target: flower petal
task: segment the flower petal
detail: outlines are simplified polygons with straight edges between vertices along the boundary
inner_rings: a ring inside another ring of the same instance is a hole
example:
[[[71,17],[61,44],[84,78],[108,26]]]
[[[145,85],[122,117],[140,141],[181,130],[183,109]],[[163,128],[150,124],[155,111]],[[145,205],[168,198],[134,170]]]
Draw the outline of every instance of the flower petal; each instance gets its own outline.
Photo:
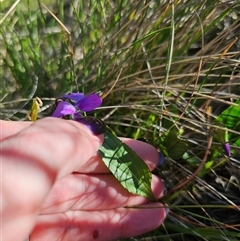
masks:
[[[230,157],[231,157],[231,150],[230,146],[228,142],[226,142],[223,146],[224,149],[227,156]]]
[[[62,117],[66,115],[71,115],[75,113],[76,112],[76,108],[71,104],[67,102],[63,101],[59,102],[53,114],[51,115],[54,117]]]
[[[77,107],[82,111],[91,111],[93,110],[102,104],[102,99],[98,96],[100,95],[95,94],[91,94],[86,96],[77,103],[76,106]]]
[[[106,129],[106,125],[102,120],[89,116],[85,116],[87,117],[83,117],[76,119],[75,120],[87,126],[93,133],[93,134],[98,135],[104,133],[104,132]]]
[[[84,98],[84,94],[82,93],[72,93],[68,94],[62,95],[61,99],[66,100],[64,99],[69,99],[75,102],[76,103],[80,101],[80,100]]]
[[[83,117],[79,112],[75,112],[73,115],[73,119],[76,120],[77,120]]]
[[[164,156],[160,151],[159,153],[159,161],[157,166],[161,166],[164,162],[165,157]]]

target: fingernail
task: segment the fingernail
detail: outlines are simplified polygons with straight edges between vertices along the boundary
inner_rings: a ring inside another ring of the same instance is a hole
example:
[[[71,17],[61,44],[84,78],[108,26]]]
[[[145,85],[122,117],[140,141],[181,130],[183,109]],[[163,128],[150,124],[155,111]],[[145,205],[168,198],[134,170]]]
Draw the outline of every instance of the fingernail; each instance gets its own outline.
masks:
[[[162,178],[161,180],[164,188],[163,192],[164,196],[167,192],[167,190],[165,182]]]
[[[169,207],[167,203],[163,202],[162,205],[163,203],[165,211],[166,213],[166,217],[168,215],[170,210],[169,211]]]
[[[166,216],[169,214],[169,208],[165,208]]]
[[[161,166],[163,163],[165,158],[163,154],[160,152],[159,153],[159,157],[158,166]]]

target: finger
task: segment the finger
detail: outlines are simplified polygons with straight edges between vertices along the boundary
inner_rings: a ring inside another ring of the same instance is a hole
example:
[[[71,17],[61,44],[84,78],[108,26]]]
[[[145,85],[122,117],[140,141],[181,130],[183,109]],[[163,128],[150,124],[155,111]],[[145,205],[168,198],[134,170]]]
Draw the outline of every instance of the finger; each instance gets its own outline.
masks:
[[[33,122],[25,121],[6,121],[0,120],[0,126],[1,130],[0,141],[4,140],[3,139],[16,134],[26,128],[30,126]]]
[[[72,174],[56,182],[47,196],[41,209],[41,214],[47,214],[51,213],[64,212],[68,210],[97,210],[112,209],[125,206],[131,206],[143,204],[150,201],[145,197],[131,194],[124,188],[120,185],[116,178],[111,175],[106,174],[100,175],[92,175],[76,174]],[[164,190],[164,186],[161,179],[153,174],[151,186],[154,195],[157,200],[162,197]]]
[[[121,140],[131,148],[141,159],[145,161],[149,168],[151,170],[155,169],[158,164],[159,160],[159,154],[155,147],[147,143],[136,140],[125,138],[121,138]],[[80,167],[82,168],[76,171],[83,173],[109,173],[109,170],[104,163],[99,155],[95,155]]]
[[[77,169],[93,155],[97,152],[103,140],[103,136],[94,136],[87,127],[74,121],[67,121],[56,118],[45,118],[34,123],[27,128],[23,129],[19,132],[2,140],[1,145],[2,177],[0,181],[0,185],[3,186],[2,191],[2,196],[4,207],[4,215],[3,232],[6,236],[6,240],[10,240],[7,235],[13,235],[10,230],[13,229],[18,233],[24,235],[24,232],[28,232],[34,222],[39,209],[46,195],[55,181],[59,178],[63,177]],[[19,235],[19,239],[24,238]]]
[[[159,160],[159,154],[155,147],[145,142],[140,141],[132,139],[124,138],[120,138],[134,151],[135,151],[138,156],[145,161],[151,171],[155,169],[158,164]]]
[[[78,239],[79,240],[84,240],[92,241],[96,240],[101,241],[105,241],[116,240],[120,238],[135,236],[147,232],[156,228],[162,223],[166,216],[166,209],[159,203],[147,204],[142,207],[132,208],[121,208],[114,210],[92,211],[70,211],[62,214],[44,215],[39,216],[38,221],[30,237],[30,241],[50,240],[55,241],[61,240],[62,241],[70,241]]]
[[[159,159],[159,155],[156,149],[151,145],[147,143],[131,139],[125,138],[121,138],[121,140],[135,151],[146,163],[151,171],[155,168],[158,163]],[[101,157],[95,153],[90,159],[85,162],[81,162],[81,166],[74,171],[88,173],[109,173],[108,169],[102,161]],[[33,124],[33,122],[21,122],[5,121],[1,121],[0,123],[2,130],[1,136],[0,137],[0,141],[5,138],[16,134],[21,131],[22,131]],[[50,134],[53,130],[47,133],[47,127],[52,127],[52,123],[48,120],[54,118],[45,118],[44,120],[46,124],[46,131],[41,134]],[[51,141],[57,145],[58,140],[56,140],[58,137],[54,134],[52,138],[56,139]],[[41,145],[39,142],[40,137],[38,132],[37,142],[35,141],[36,144]],[[81,149],[80,144],[76,148],[77,150]],[[62,150],[66,150],[66,147],[62,147]],[[60,133],[64,130],[59,130]],[[21,143],[25,143],[22,140]],[[37,124],[40,122],[38,120]],[[56,121],[56,118],[53,119]],[[76,123],[80,125],[82,124]],[[24,146],[24,150],[26,149]],[[43,122],[43,120],[40,121]],[[36,127],[36,123],[35,124]]]
[[[58,176],[59,178],[78,169],[94,155],[96,154],[103,140],[103,135],[95,136],[91,132],[87,127],[75,121],[68,121],[56,118],[45,118],[33,123],[27,128],[24,129],[13,136],[11,136],[5,140],[2,145],[9,156],[10,155],[15,158],[21,158],[23,162],[30,161],[35,164],[32,160],[40,161],[42,163],[38,163],[48,168],[50,172]]]

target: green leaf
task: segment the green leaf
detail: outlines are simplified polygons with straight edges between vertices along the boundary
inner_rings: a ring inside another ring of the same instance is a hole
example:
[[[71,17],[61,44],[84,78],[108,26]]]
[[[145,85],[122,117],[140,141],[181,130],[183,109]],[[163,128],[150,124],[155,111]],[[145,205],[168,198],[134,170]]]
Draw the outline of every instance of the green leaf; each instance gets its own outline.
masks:
[[[216,119],[218,121],[224,124],[224,126],[230,129],[237,130],[235,131],[240,131],[240,123],[239,125],[240,119],[240,100],[239,100],[235,103],[239,105],[237,106],[231,106],[229,107],[220,114]]]
[[[180,159],[187,150],[188,149],[188,145],[186,141],[182,139],[179,138],[178,132],[175,128],[166,132],[160,139],[160,148],[164,155],[176,160]]]
[[[148,167],[144,161],[129,147],[120,140],[113,134],[108,127],[104,134],[104,141],[98,152],[102,158],[102,159],[105,164],[120,183],[126,189],[131,193],[147,197],[149,200],[154,201],[155,199],[151,189],[151,183],[152,175]]]
[[[240,147],[240,138],[238,139],[236,139],[238,140],[234,142],[234,144],[235,146]]]
[[[237,131],[240,132],[240,100],[239,100],[235,103],[239,106],[230,106],[219,115],[216,119],[217,122],[221,122],[224,126],[225,127],[231,130]],[[225,131],[226,134],[224,142],[228,141],[228,140],[236,146],[240,146],[240,142],[239,135],[238,135],[234,133],[226,133]],[[221,140],[222,141],[224,134],[224,130],[217,129],[215,132],[220,136],[222,137]]]
[[[201,159],[198,157],[194,155],[192,156],[189,155],[188,152],[185,152],[182,157],[183,159],[191,165],[195,167],[198,166],[199,166],[200,162],[201,164]]]

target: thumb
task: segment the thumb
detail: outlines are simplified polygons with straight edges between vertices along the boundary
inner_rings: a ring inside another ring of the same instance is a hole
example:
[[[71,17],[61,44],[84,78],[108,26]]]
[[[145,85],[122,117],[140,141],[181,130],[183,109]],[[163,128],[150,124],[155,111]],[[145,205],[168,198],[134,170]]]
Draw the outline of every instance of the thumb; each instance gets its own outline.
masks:
[[[0,141],[4,140],[3,139],[11,136],[30,126],[33,122],[25,121],[8,121],[0,120],[0,127],[1,131],[0,136]]]
[[[4,138],[1,142],[2,177],[0,181],[2,188],[2,197],[3,209],[1,215],[4,221],[2,226],[3,234],[7,241],[12,239],[8,236],[15,235],[20,239],[29,233],[34,226],[38,212],[43,201],[56,180],[72,172],[77,169],[81,171],[81,166],[96,154],[103,140],[103,136],[94,136],[87,127],[77,122],[63,120],[51,117],[42,119],[27,126],[20,131],[16,133]],[[17,130],[20,124],[14,129]],[[16,229],[16,233],[11,232]]]
[[[81,166],[93,156],[97,154],[96,153],[103,141],[103,135],[95,136],[86,126],[75,121],[65,120],[49,117],[37,121],[33,123],[29,122],[26,124],[15,122],[15,126],[11,123],[11,134],[18,130],[17,133],[9,136],[2,141],[2,150],[7,154],[15,158],[26,162],[27,160],[33,162],[33,160],[39,162],[39,165],[45,165],[58,179],[76,170],[81,170]]]

